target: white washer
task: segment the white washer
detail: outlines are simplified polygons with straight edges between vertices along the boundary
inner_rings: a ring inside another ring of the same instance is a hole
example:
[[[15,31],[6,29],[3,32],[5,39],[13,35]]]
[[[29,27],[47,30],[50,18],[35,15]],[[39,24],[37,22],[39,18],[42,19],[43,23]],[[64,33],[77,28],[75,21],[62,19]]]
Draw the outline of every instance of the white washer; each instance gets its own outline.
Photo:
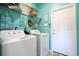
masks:
[[[37,30],[33,30],[32,29],[31,34],[36,35],[37,39],[37,56],[47,56],[49,53],[49,33],[41,33]]]
[[[6,31],[2,31],[0,32],[1,36],[0,38],[2,39],[2,55],[5,56],[36,56],[37,55],[36,48],[36,36],[30,35],[25,35],[23,31],[21,30],[4,30]]]

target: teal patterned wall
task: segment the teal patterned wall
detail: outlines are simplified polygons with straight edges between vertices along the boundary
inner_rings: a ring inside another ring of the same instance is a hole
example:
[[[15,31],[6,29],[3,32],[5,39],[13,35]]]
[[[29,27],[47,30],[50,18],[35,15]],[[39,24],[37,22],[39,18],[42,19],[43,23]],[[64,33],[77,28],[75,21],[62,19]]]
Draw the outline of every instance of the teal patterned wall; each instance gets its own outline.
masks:
[[[0,30],[10,30],[16,28],[14,27],[18,27],[18,29],[24,30],[25,27],[27,27],[27,20],[28,16],[25,15],[20,12],[18,12],[14,10],[9,9],[2,6],[0,6]],[[31,5],[32,8],[37,9],[37,4],[31,4],[32,6]],[[22,4],[19,4],[19,8],[20,6]],[[21,11],[21,10],[20,9],[20,11]]]
[[[77,31],[77,54],[79,57],[79,3],[77,3],[76,6],[76,24],[77,26],[76,25]]]
[[[7,8],[0,6],[0,30],[10,30],[16,28],[14,27],[18,27],[18,29],[24,29],[24,28],[26,24],[24,22],[28,21],[27,20],[27,16],[23,14],[21,14],[21,13],[14,10],[11,10]],[[3,13],[3,11],[4,11],[4,12]]]

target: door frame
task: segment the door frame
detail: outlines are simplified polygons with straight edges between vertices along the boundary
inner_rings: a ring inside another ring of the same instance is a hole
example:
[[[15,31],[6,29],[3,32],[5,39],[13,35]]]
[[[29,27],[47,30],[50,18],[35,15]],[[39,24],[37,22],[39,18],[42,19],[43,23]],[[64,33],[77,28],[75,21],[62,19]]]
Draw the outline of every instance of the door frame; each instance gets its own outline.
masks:
[[[75,8],[75,16],[76,14],[76,4],[74,3],[72,4],[68,4],[60,8],[55,10],[51,9],[51,50],[49,51],[53,51],[53,25],[52,27],[53,23],[53,19],[52,21],[53,17],[52,14],[53,16],[53,12],[55,12],[69,7],[74,6]],[[76,36],[76,39],[75,37],[76,41],[76,52],[75,50],[77,56],[77,30],[76,25],[77,27],[76,22],[76,15],[75,17],[75,24],[76,34],[75,32]]]

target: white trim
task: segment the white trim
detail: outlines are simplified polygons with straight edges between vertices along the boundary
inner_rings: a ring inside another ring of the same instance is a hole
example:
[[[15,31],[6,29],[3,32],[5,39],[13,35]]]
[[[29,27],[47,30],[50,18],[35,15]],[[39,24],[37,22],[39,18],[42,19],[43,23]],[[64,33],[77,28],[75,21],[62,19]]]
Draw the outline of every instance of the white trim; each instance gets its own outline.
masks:
[[[52,8],[53,12],[58,11],[62,9],[70,7],[76,4],[68,4],[60,8],[56,9],[53,9]]]
[[[76,25],[77,27],[76,21],[77,23],[76,18],[76,4],[74,4],[75,12],[75,29],[76,39],[75,37],[76,41],[76,56],[77,54],[77,29]]]
[[[76,51],[78,47],[77,46],[77,20],[76,16],[75,16],[76,22]],[[76,15],[76,3],[75,5],[75,15]],[[77,50],[76,53],[77,55]]]

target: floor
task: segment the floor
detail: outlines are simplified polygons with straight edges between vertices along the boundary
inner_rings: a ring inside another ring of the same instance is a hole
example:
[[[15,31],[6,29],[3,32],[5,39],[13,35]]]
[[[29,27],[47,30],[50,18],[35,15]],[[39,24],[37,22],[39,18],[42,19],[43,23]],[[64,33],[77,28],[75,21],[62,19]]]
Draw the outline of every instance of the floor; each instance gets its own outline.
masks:
[[[50,56],[65,56],[60,54],[59,54],[55,52],[51,52],[47,55]]]

